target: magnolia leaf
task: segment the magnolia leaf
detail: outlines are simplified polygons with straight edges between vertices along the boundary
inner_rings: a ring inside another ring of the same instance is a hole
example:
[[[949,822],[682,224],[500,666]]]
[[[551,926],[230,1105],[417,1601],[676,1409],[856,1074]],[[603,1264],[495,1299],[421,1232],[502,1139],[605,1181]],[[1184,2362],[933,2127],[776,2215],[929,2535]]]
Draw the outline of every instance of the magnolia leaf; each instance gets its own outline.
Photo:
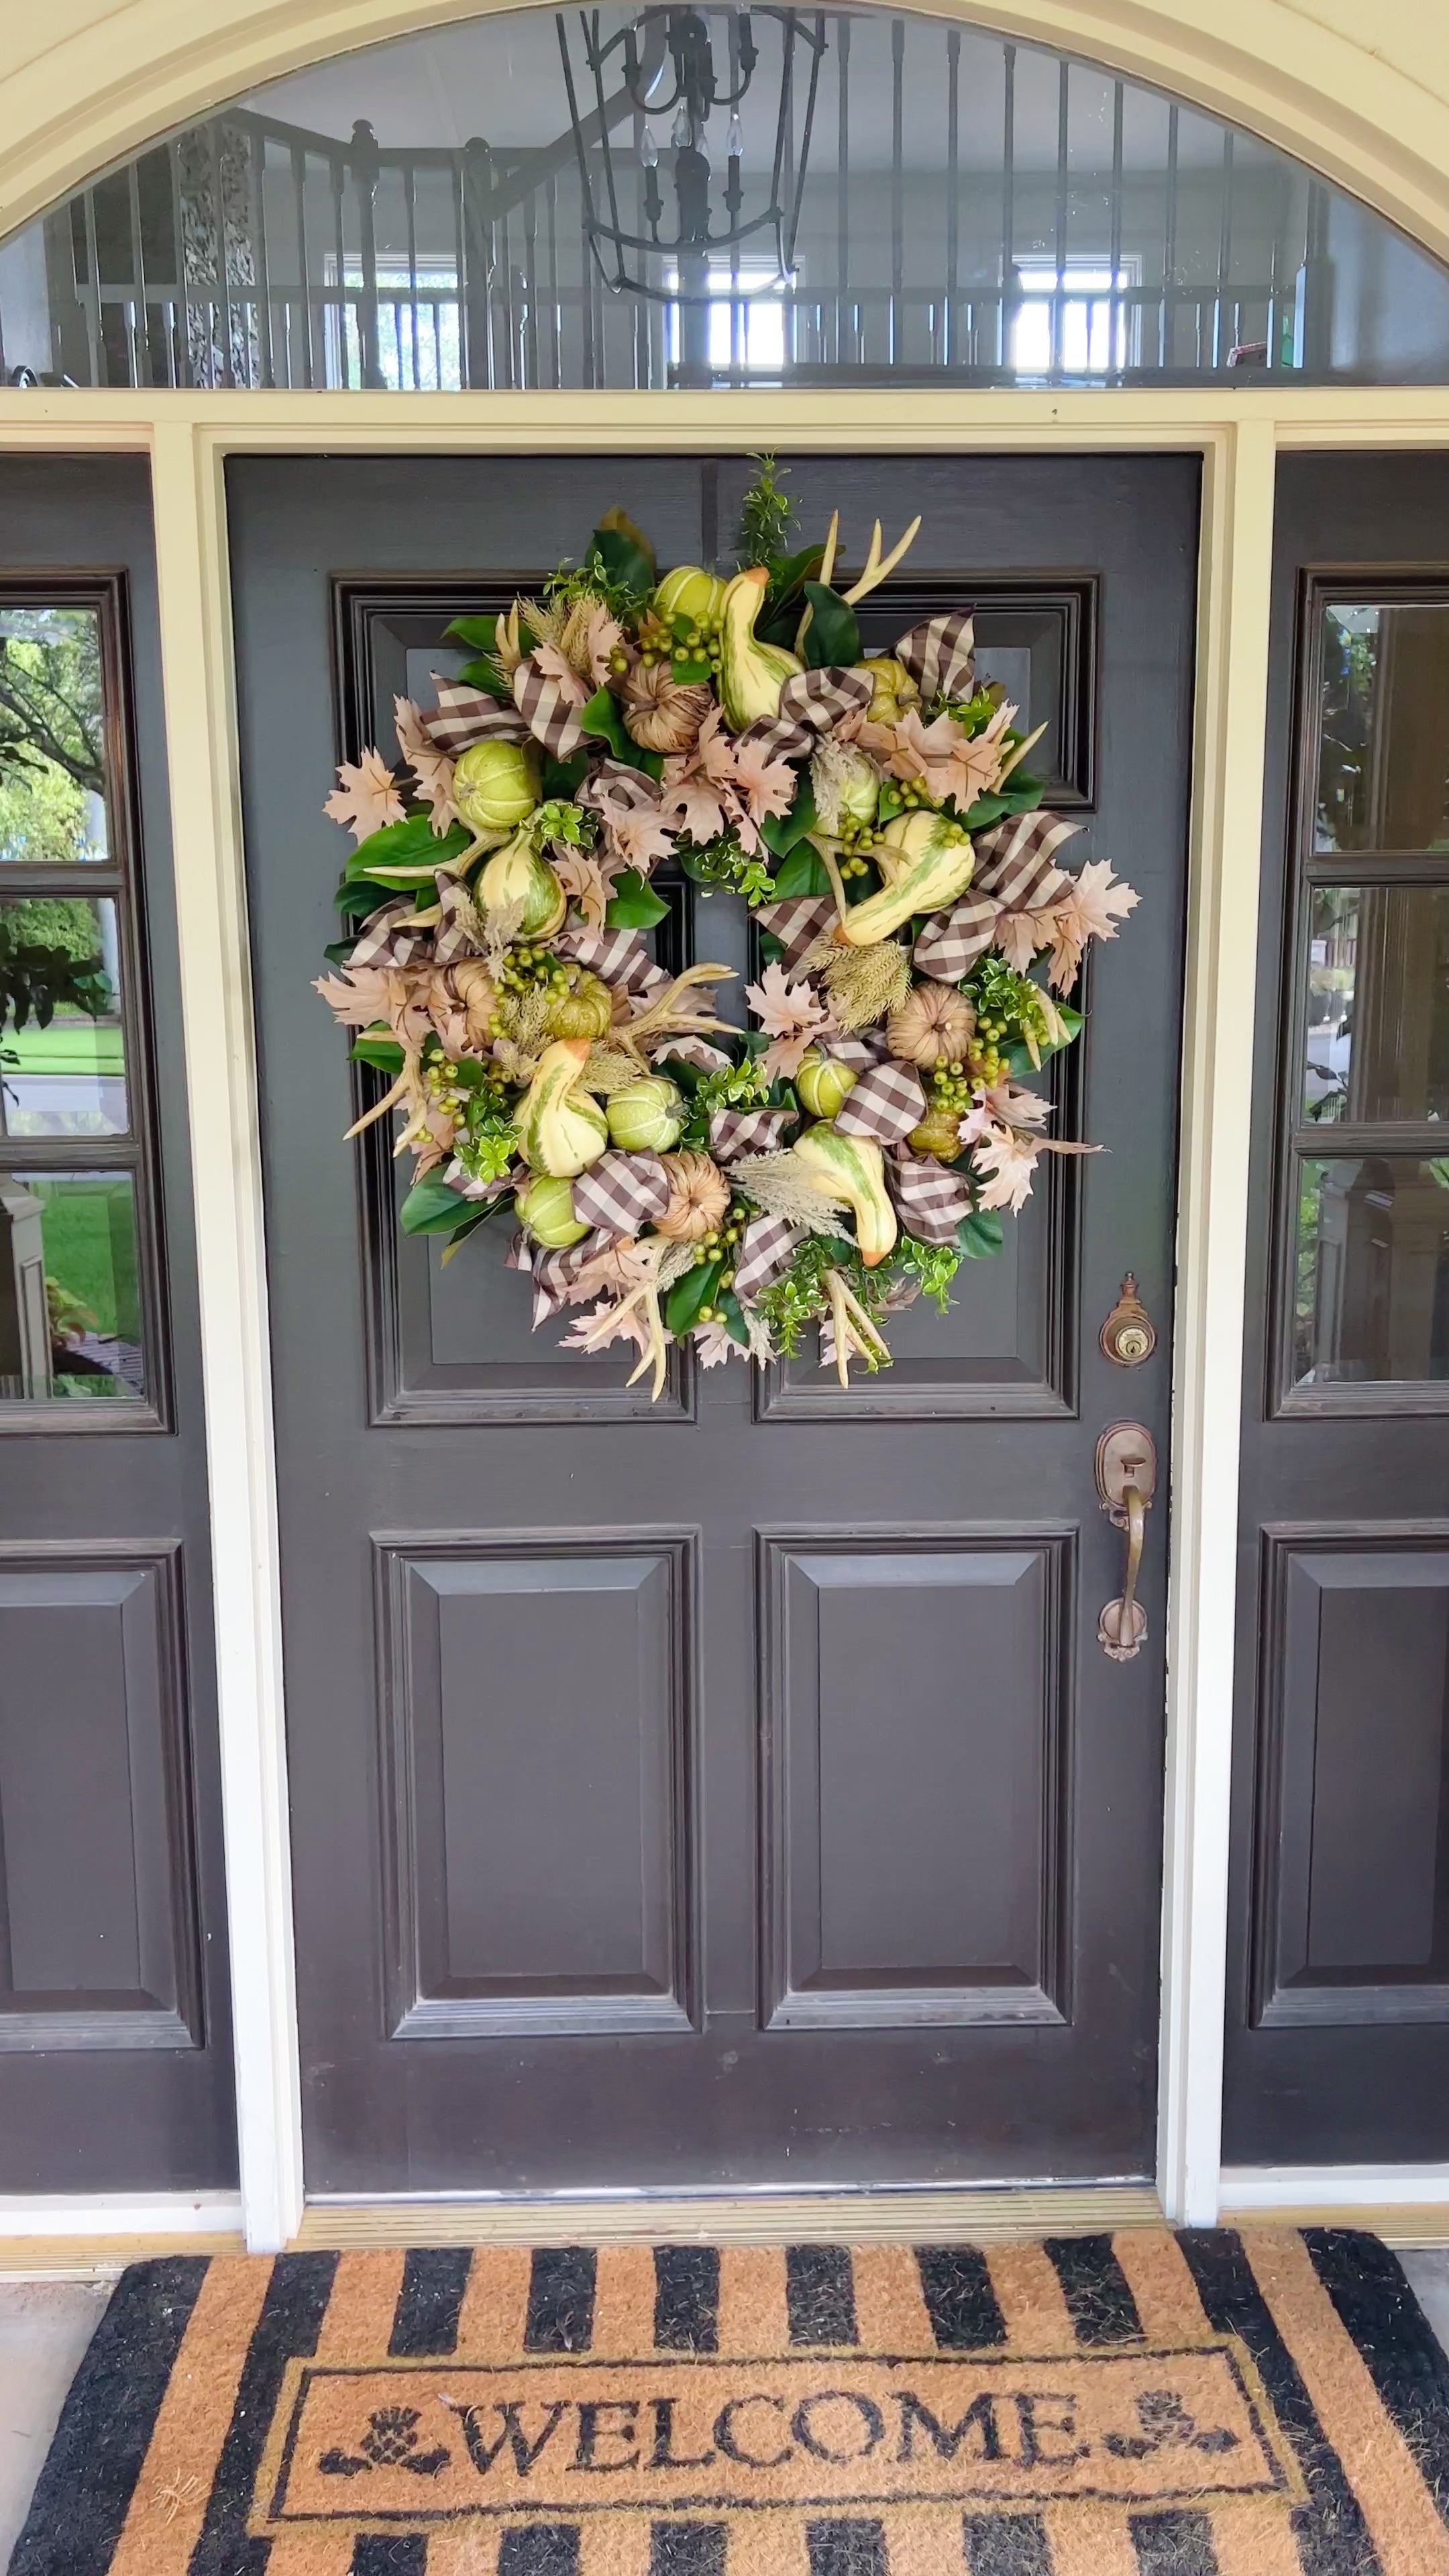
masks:
[[[578,713],[578,721],[585,732],[607,741],[619,760],[638,765],[639,751],[625,731],[618,703],[607,687],[600,687]]]
[[[809,668],[850,666],[861,659],[861,645],[858,625],[853,608],[832,589],[813,579],[804,583],[804,595],[811,612],[800,649]]]
[[[415,1183],[404,1200],[399,1212],[399,1225],[408,1234],[435,1233],[453,1234],[468,1224],[477,1212],[473,1205],[436,1174],[428,1174]]]
[[[819,820],[808,770],[801,774],[794,802],[787,814],[766,817],[761,827],[762,836],[768,849],[776,856],[783,857],[817,826]]]
[[[430,814],[425,810],[383,827],[368,837],[349,856],[346,873],[349,880],[372,875],[380,867],[395,868],[426,864],[427,873],[467,849],[471,835],[458,823],[442,836],[434,834]]]
[[[395,1077],[402,1071],[405,1059],[403,1047],[391,1037],[364,1032],[354,1040],[350,1052],[352,1059],[370,1065]]]
[[[498,619],[495,613],[479,616],[461,616],[451,621],[444,631],[446,639],[455,639],[480,652],[491,655],[495,648]]]
[[[724,1290],[716,1301],[730,1337],[748,1350],[749,1344],[749,1333],[743,1311],[734,1290]]]
[[[639,872],[633,869],[622,872],[614,882],[614,889],[606,909],[605,920],[609,928],[643,929],[652,927],[668,915],[669,905],[653,892]]]
[[[712,1302],[712,1293],[725,1266],[722,1256],[712,1261],[700,1263],[684,1274],[669,1293],[665,1305],[665,1321],[671,1333],[683,1334],[696,1322],[701,1306]]]
[[[649,566],[651,586],[657,575],[657,563],[656,552],[652,542],[620,505],[613,505],[602,514],[595,535],[605,534],[616,535],[629,541]]]
[[[829,877],[817,852],[807,843],[803,841],[785,857],[773,878],[773,899],[777,901],[807,895],[828,895],[831,891]]]
[[[509,684],[494,662],[486,656],[475,656],[464,664],[456,676],[459,683],[472,687],[492,696],[501,703],[512,704],[512,693]]]
[[[626,526],[608,524],[615,514],[610,512],[595,532],[589,552],[597,558],[612,583],[633,599],[642,600],[654,588],[655,570],[652,550],[636,531],[628,534]]]
[[[1002,1251],[1004,1231],[1000,1215],[994,1210],[978,1210],[967,1215],[957,1226],[956,1241],[959,1248],[968,1257],[990,1257]]]

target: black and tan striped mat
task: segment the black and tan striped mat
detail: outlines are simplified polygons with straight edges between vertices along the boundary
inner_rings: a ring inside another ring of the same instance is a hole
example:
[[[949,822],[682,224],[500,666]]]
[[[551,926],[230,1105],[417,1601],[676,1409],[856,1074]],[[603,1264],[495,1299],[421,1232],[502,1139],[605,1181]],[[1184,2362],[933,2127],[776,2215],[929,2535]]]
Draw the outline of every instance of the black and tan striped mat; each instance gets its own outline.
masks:
[[[1339,2231],[1141,2232],[983,2246],[463,2249],[156,2261],[125,2273],[74,2384],[12,2564],[12,2576],[834,2576],[1449,2576],[1449,2372],[1396,2261],[1376,2239]]]

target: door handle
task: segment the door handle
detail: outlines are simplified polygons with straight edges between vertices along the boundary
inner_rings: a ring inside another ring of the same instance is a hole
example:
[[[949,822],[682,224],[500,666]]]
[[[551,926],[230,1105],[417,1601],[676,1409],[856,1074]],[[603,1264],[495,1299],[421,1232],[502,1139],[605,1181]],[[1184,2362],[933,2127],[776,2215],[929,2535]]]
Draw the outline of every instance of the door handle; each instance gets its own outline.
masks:
[[[1118,1422],[1102,1433],[1096,1448],[1095,1475],[1100,1504],[1114,1526],[1126,1532],[1128,1542],[1123,1593],[1103,1606],[1099,1619],[1098,1640],[1111,1661],[1133,1660],[1147,1636],[1147,1617],[1136,1597],[1145,1537],[1145,1517],[1155,1493],[1157,1466],[1155,1445],[1144,1425]]]

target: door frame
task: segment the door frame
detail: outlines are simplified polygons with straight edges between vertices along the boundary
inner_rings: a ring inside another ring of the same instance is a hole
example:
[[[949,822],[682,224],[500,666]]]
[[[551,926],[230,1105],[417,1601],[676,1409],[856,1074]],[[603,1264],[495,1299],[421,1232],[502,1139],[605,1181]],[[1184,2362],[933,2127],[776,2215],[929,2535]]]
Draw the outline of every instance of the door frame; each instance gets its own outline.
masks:
[[[223,480],[228,453],[747,452],[1195,452],[1203,463],[1177,1239],[1164,1831],[1158,2193],[1170,2219],[1212,2224],[1222,2205],[1324,2200],[1329,2176],[1221,2175],[1220,2153],[1239,1442],[1254,988],[1244,977],[1242,923],[1257,921],[1275,465],[1280,448],[1449,447],[1449,392],[1235,389],[1174,391],[914,392],[906,423],[891,393],[587,393],[422,395],[0,391],[0,450],[131,449],[151,458],[205,1381],[242,2204],[248,2244],[273,2251],[296,2234],[304,2206],[263,1203]],[[1415,2201],[1449,2200],[1449,2168],[1414,2175]]]

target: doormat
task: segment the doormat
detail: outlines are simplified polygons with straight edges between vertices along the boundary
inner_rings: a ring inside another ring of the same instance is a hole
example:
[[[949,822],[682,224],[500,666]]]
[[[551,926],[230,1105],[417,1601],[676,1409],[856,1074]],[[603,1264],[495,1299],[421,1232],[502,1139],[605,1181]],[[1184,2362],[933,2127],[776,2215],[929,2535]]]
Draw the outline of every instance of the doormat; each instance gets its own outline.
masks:
[[[952,2576],[1449,2576],[1449,2370],[1396,2260],[1376,2238],[1347,2231],[1139,2231],[983,2247],[568,2247],[167,2259],[133,2266],[120,2281],[71,2390],[10,2576]]]

